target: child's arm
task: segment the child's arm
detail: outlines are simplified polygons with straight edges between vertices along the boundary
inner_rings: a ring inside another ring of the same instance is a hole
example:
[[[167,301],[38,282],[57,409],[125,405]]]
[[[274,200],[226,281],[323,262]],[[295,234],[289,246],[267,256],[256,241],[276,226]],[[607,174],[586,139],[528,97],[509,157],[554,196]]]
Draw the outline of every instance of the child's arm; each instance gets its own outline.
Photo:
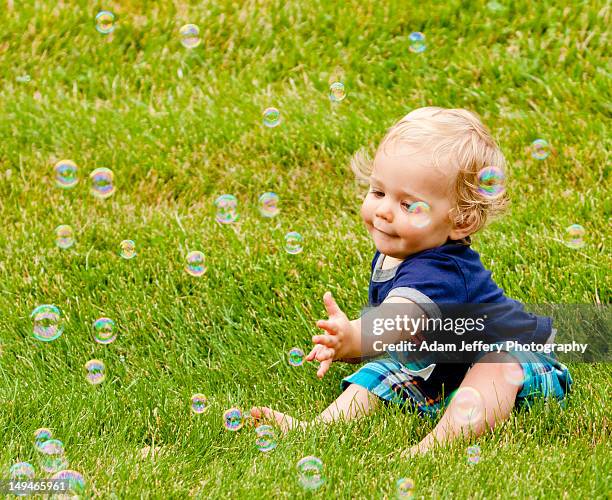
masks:
[[[460,436],[469,436],[478,437],[499,423],[507,419],[512,411],[519,388],[508,381],[503,374],[523,369],[506,353],[488,353],[468,371],[460,387],[436,427],[417,445],[402,453],[404,457],[426,452],[435,445],[444,445]],[[513,368],[512,363],[517,364]]]

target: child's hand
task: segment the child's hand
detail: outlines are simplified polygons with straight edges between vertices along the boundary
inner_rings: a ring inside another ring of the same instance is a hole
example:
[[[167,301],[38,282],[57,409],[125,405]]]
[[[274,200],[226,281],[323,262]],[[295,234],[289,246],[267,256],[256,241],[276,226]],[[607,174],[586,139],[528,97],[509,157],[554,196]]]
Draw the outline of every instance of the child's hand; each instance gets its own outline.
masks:
[[[315,359],[321,362],[317,375],[320,379],[324,376],[333,361],[347,356],[353,337],[354,332],[352,324],[346,315],[338,306],[332,296],[331,292],[326,292],[323,297],[325,306],[329,317],[329,320],[320,320],[316,322],[316,326],[326,331],[326,334],[313,336],[312,340],[316,345],[306,358],[309,362]]]

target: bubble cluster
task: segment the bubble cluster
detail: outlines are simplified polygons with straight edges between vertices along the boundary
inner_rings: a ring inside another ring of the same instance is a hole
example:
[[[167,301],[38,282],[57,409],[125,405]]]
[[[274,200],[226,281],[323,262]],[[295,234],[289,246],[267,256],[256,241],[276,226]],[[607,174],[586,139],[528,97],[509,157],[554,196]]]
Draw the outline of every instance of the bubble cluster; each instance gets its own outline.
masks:
[[[259,198],[259,211],[262,216],[270,218],[278,215],[279,211],[278,205],[279,199],[278,195],[273,192],[264,192]]]
[[[279,125],[281,121],[280,111],[277,108],[271,107],[264,110],[263,115],[263,124],[267,127],[271,128],[275,127]]]
[[[468,386],[461,387],[455,391],[451,397],[451,402],[448,409],[452,409],[452,418],[457,422],[461,424],[468,424],[473,426],[482,420],[484,412],[484,405],[482,397],[478,391],[474,388]]]
[[[269,425],[260,425],[255,429],[256,435],[256,445],[260,452],[267,452],[272,450],[277,447],[277,442],[276,433],[273,427]]]
[[[95,16],[96,27],[97,31],[103,34],[109,34],[113,32],[115,28],[114,21],[115,23],[115,17],[113,13],[109,11],[101,11]]]
[[[295,367],[303,365],[305,353],[301,349],[294,347],[289,351],[288,356],[288,361],[290,365]]]
[[[92,182],[91,188],[91,192],[97,199],[105,199],[109,197],[114,193],[115,189],[113,182],[114,174],[110,169],[102,167],[96,169],[89,175]]]
[[[35,469],[30,463],[26,462],[19,462],[12,465],[9,470],[10,479],[14,481],[27,481],[34,478],[35,473]]]
[[[346,97],[346,93],[344,84],[340,82],[335,82],[330,85],[329,93],[329,97],[330,101],[335,102],[340,102]]]
[[[414,53],[422,53],[426,48],[425,39],[425,35],[420,32],[414,32],[409,35],[409,50]]]
[[[192,276],[197,277],[201,277],[205,273],[207,268],[204,264],[204,254],[200,251],[190,251],[186,258],[187,263],[185,267],[185,271]]]
[[[478,181],[478,190],[481,195],[488,198],[493,198],[499,195],[505,191],[505,176],[503,172],[500,168],[493,166],[489,166],[480,170],[477,177]]]
[[[479,462],[480,460],[480,454],[481,450],[479,446],[478,445],[474,445],[467,448],[467,457],[468,463],[475,464]]]
[[[191,396],[191,408],[194,413],[198,414],[202,413],[206,410],[207,406],[207,399],[205,395],[197,393]]]
[[[56,305],[45,304],[37,307],[32,311],[31,316],[33,320],[33,335],[37,340],[46,341],[51,341],[56,339],[62,335],[64,327],[62,314],[60,310]]]
[[[66,493],[78,495],[83,495],[85,492],[85,480],[82,474],[76,471],[67,469],[58,472],[51,477],[50,480],[63,481],[68,481],[68,487]]]
[[[241,410],[237,408],[231,408],[224,412],[223,417],[224,425],[227,430],[232,431],[237,431],[243,427],[244,419]]]
[[[56,185],[61,188],[68,189],[74,187],[78,182],[77,172],[78,170],[77,166],[72,160],[59,160],[54,166],[54,170]]]
[[[64,444],[59,440],[55,439],[51,439],[44,442],[38,449],[40,453],[40,465],[43,470],[49,473],[54,473],[66,468],[68,463],[64,453]]]
[[[399,499],[409,498],[413,498],[414,494],[414,481],[409,478],[401,478],[396,481],[396,497]]]
[[[94,335],[94,339],[97,343],[102,344],[109,344],[116,340],[117,336],[117,332],[115,326],[115,322],[111,319],[106,317],[102,317],[95,320],[93,324]]]
[[[103,362],[99,360],[93,359],[86,362],[84,366],[86,370],[86,377],[87,381],[93,385],[97,385],[104,381],[106,375],[105,372],[105,366]]]
[[[586,231],[585,231],[584,227],[578,224],[573,224],[566,228],[565,237],[565,243],[569,248],[576,249],[583,247],[585,243],[583,239]]]
[[[120,256],[125,259],[128,260],[133,258],[137,255],[135,242],[132,240],[123,240],[120,244]]]
[[[301,486],[307,489],[312,490],[319,488],[325,481],[323,473],[323,462],[318,458],[314,456],[307,456],[298,461],[296,467],[298,471],[298,479]]]
[[[52,438],[52,430],[45,428],[38,428],[34,433],[34,443],[36,448],[40,448],[43,443]]]
[[[71,247],[75,243],[74,237],[74,233],[72,227],[68,225],[60,225],[55,229],[56,237],[56,244],[59,248],[63,249],[67,249]]]
[[[216,199],[214,204],[217,209],[216,216],[217,223],[227,224],[235,222],[239,216],[237,212],[237,199],[234,195],[228,194],[223,194]]]
[[[300,233],[292,231],[286,234],[284,238],[285,240],[285,249],[288,253],[293,255],[298,254],[303,250],[302,246],[303,238]]]
[[[419,201],[413,203],[409,205],[407,212],[408,212],[409,223],[414,227],[419,228],[423,228],[429,225],[431,221],[431,207],[425,202]]]
[[[531,144],[532,154],[531,152],[533,158],[539,160],[543,160],[547,158],[550,154],[550,147],[547,141],[543,139],[537,139]]]
[[[187,49],[191,49],[195,48],[200,45],[201,41],[200,34],[200,30],[198,26],[194,24],[187,24],[182,26],[179,31],[181,44]]]

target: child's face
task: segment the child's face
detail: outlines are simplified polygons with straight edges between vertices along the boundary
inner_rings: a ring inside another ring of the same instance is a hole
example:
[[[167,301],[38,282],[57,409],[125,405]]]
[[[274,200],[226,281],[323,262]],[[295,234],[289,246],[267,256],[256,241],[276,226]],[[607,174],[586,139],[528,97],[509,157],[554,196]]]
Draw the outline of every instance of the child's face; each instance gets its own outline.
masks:
[[[374,241],[376,247],[381,253],[402,260],[414,253],[444,244],[448,238],[459,239],[449,217],[451,206],[451,189],[456,174],[450,167],[438,169],[431,164],[429,152],[404,144],[392,146],[386,153],[380,149],[375,158],[373,171],[370,180],[370,188],[362,204],[361,214],[365,224]],[[414,217],[407,211],[410,205],[418,201],[425,202],[430,206],[429,223],[423,227],[419,227],[422,219],[415,225]]]

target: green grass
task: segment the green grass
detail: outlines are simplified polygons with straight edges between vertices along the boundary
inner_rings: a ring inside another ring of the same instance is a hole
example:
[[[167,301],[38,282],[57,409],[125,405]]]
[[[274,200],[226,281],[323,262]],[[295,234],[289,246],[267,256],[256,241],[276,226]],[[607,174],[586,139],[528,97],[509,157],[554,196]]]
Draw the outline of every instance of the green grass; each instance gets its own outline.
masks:
[[[251,429],[229,434],[221,425],[224,409],[263,403],[305,418],[313,417],[338,395],[340,380],[355,368],[339,364],[320,382],[313,366],[290,368],[284,357],[293,345],[308,349],[315,320],[323,317],[322,293],[330,289],[351,318],[366,303],[370,262],[375,249],[358,215],[362,192],[347,167],[351,154],[364,145],[372,148],[392,124],[410,110],[427,104],[477,110],[498,140],[509,162],[510,212],[476,236],[474,246],[509,296],[528,303],[610,303],[610,190],[609,171],[610,67],[606,52],[610,17],[609,1],[508,1],[505,12],[491,12],[483,1],[351,2],[105,2],[16,2],[12,11],[4,1],[0,9],[0,248],[0,479],[17,460],[36,461],[32,432],[45,425],[65,444],[71,467],[83,473],[93,496],[123,498],[317,497],[376,498],[391,496],[398,477],[414,478],[417,496],[438,498],[607,497],[612,489],[609,422],[612,373],[608,364],[570,364],[576,386],[564,409],[553,403],[515,414],[491,434],[480,438],[482,463],[468,467],[462,442],[434,455],[401,461],[398,453],[421,440],[436,423],[388,408],[362,421],[288,435],[269,455],[257,451]],[[58,305],[68,318],[64,335],[46,344],[32,339],[30,312],[44,302]],[[296,479],[295,463],[311,453],[324,460],[327,483],[314,493],[303,492]],[[116,194],[99,202],[89,194],[88,175],[96,167],[110,167],[115,173]],[[226,227],[215,223],[213,200],[225,192],[238,197],[240,219]],[[55,188],[52,165],[64,157],[78,164],[80,181],[73,190]],[[115,319],[121,334],[108,347],[93,343],[91,323],[101,315]],[[268,221],[257,214],[257,197],[268,189],[280,194],[281,215]],[[105,360],[108,379],[96,388],[84,382],[83,364],[92,357]],[[209,271],[199,280],[183,272],[185,253],[198,249],[205,253]],[[190,52],[179,44],[178,28],[188,22],[199,24],[204,43]],[[586,227],[586,247],[572,251],[558,241],[572,222]],[[111,36],[99,35],[92,20],[101,7],[117,13],[117,28]],[[76,231],[76,244],[68,251],[55,247],[54,228],[69,223]],[[544,162],[531,159],[528,145],[539,136],[551,142],[553,152]],[[297,256],[285,253],[283,235],[292,229],[304,235],[304,251]],[[347,86],[347,99],[333,106],[327,96],[329,81],[339,75]],[[261,111],[270,105],[281,109],[282,125],[270,130],[261,125]],[[422,55],[408,52],[408,34],[414,30],[426,33],[427,49]],[[209,396],[210,409],[197,416],[189,411],[189,397],[198,391]],[[139,256],[128,262],[117,256],[120,240],[135,239]],[[137,451],[145,445],[166,446],[165,455],[142,461]],[[23,84],[15,79],[27,73],[32,81]]]

